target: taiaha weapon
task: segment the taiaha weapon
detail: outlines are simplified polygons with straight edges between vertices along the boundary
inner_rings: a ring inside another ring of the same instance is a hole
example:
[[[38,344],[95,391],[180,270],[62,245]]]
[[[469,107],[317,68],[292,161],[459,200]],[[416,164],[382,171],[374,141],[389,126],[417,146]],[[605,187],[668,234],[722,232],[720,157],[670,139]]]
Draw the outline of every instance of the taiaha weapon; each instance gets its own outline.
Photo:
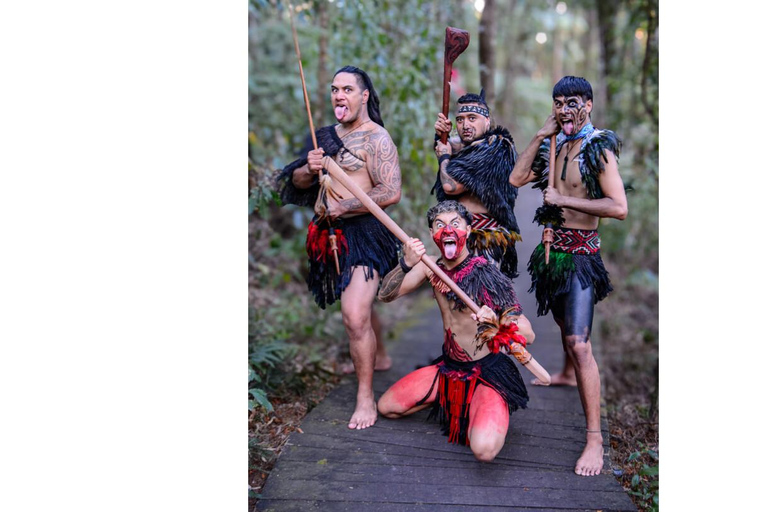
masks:
[[[310,103],[306,86],[297,34],[293,16],[293,6],[289,2],[289,11],[295,50],[297,57],[303,92],[305,104],[309,121],[310,131],[314,149],[318,149],[318,146],[311,111]],[[329,229],[329,234],[328,241],[334,260],[337,275],[341,273],[338,255],[338,249],[337,238],[335,234],[335,230],[332,225],[330,218],[327,218]],[[323,175],[320,179],[321,183],[321,191],[317,200],[322,201],[323,192],[329,190],[330,186],[325,169],[323,169]],[[324,208],[321,217],[325,217],[325,210]]]
[[[443,82],[442,113],[447,118],[449,113],[450,91],[450,83],[453,61],[469,46],[469,33],[463,30],[451,27],[446,27],[444,61],[444,77]],[[444,132],[441,136],[441,143],[446,144],[448,137],[448,133]]]

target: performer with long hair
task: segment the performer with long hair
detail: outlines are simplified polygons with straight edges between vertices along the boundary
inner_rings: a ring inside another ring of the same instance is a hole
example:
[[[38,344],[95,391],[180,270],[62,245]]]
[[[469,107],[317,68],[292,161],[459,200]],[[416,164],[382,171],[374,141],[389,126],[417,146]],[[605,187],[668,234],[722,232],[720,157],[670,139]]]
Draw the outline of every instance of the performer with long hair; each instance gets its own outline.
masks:
[[[399,242],[348,190],[323,173],[322,158],[329,155],[375,203],[383,208],[399,202],[401,193],[401,179],[397,149],[383,124],[379,110],[379,100],[368,74],[356,67],[346,66],[336,71],[331,86],[331,101],[338,124],[321,128],[316,132],[318,147],[284,168],[277,180],[282,202],[315,208],[315,215],[309,226],[306,246],[309,259],[308,287],[321,309],[340,299],[343,322],[350,340],[350,351],[358,380],[357,404],[348,425],[349,429],[363,429],[375,424],[377,414],[372,385],[377,343],[372,323],[372,308],[381,277],[397,264]]]

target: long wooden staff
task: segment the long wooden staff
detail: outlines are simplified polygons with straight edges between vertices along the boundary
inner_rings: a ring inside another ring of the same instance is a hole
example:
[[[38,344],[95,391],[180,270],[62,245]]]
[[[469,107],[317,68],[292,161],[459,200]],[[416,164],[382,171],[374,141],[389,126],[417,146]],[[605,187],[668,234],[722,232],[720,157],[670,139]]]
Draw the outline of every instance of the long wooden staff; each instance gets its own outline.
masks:
[[[392,233],[403,243],[407,243],[411,239],[355,182],[350,179],[334,160],[326,155],[323,159],[323,165],[332,177],[345,187]],[[551,378],[549,374],[532,356],[523,346],[515,342],[511,342],[511,352],[516,359],[527,368],[545,385],[551,383]],[[433,272],[476,314],[480,311],[480,307],[462,290],[458,286],[429,256],[423,255],[421,260]]]
[[[446,27],[445,43],[444,62],[443,96],[442,99],[442,113],[447,118],[449,113],[450,91],[450,83],[453,61],[469,46],[469,33],[463,30],[451,27]],[[447,141],[448,133],[441,134],[441,141],[444,145]]]
[[[301,58],[300,50],[293,15],[293,7],[291,3],[289,3],[289,12],[294,43],[298,61],[299,71],[301,79],[305,104],[309,120],[310,130],[314,149],[318,148],[311,112],[310,102],[307,91]]]
[[[549,167],[548,186],[554,188],[555,186],[555,172],[556,148],[556,134],[551,136],[550,151]],[[551,223],[547,223],[542,235],[542,240],[545,250],[545,264],[549,264],[550,247],[554,240],[554,231]]]
[[[308,95],[303,69],[298,39],[293,16],[293,6],[289,2],[289,12],[293,37],[295,49],[297,57],[303,92],[305,105],[307,112],[310,127],[310,131],[314,150],[318,149],[318,145],[314,128],[310,102]],[[334,260],[337,275],[341,273],[338,255],[338,246],[335,231],[328,218],[329,230],[329,243]]]

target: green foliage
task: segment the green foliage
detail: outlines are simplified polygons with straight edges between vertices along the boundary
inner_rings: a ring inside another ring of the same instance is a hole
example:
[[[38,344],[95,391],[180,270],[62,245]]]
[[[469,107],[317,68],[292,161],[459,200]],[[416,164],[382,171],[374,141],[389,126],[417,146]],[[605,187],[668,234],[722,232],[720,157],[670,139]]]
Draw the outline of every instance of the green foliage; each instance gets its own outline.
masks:
[[[637,497],[643,510],[653,512],[657,512],[659,504],[659,468],[658,461],[659,457],[657,452],[646,447],[642,447],[641,450],[631,453],[627,459],[627,463],[632,463],[635,472],[631,479],[630,484],[631,489],[628,493]]]
[[[270,204],[280,204],[279,197],[264,173],[255,172],[254,166],[249,161],[249,176],[252,177],[248,203],[248,215],[256,213],[266,218],[268,213],[268,208]]]
[[[296,355],[297,347],[289,344],[285,341],[291,334],[283,326],[264,321],[262,317],[256,311],[252,310],[249,326],[249,394],[253,396],[253,400],[249,401],[249,411],[258,405],[270,412],[274,409],[267,398],[266,389],[280,364],[285,360]]]

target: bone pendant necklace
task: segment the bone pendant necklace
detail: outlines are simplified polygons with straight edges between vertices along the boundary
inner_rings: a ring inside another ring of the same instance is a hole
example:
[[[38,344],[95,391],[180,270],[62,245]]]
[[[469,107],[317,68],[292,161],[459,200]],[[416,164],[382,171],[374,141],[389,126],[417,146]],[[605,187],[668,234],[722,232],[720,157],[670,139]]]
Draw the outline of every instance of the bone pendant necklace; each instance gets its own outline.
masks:
[[[565,182],[566,176],[566,172],[569,158],[569,154],[573,146],[569,146],[567,149],[562,168],[561,175],[561,180]]]

